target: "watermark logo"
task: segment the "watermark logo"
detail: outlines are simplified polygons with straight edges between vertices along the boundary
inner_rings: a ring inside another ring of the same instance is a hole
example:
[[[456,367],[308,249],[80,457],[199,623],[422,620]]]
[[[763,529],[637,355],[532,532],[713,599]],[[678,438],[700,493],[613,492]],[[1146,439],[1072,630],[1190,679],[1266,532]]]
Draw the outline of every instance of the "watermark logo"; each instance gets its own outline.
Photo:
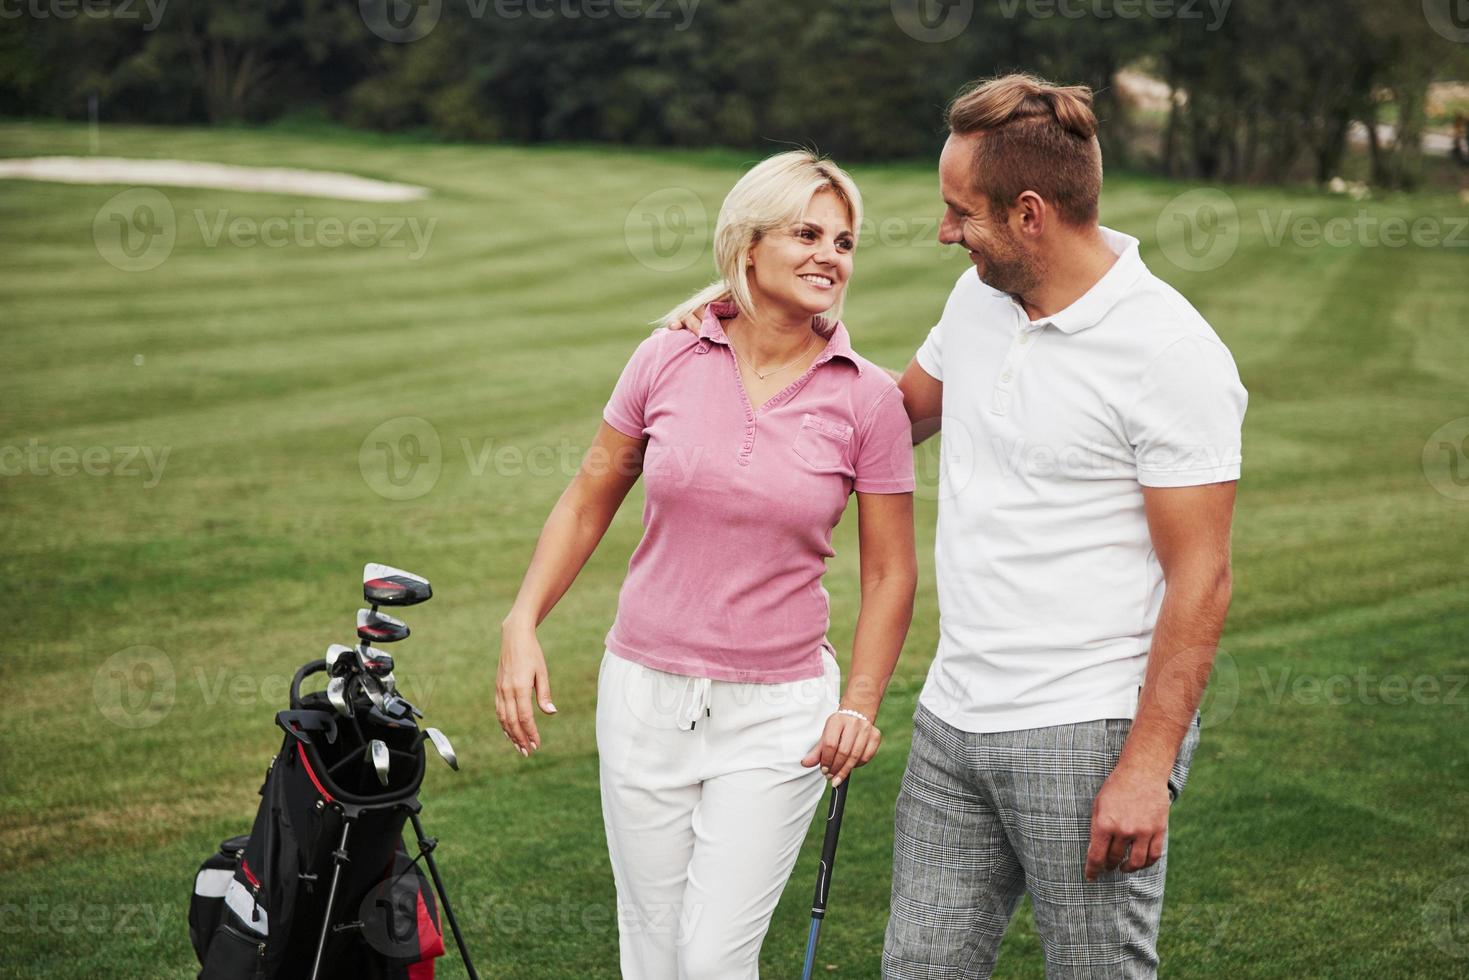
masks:
[[[94,702],[102,715],[117,726],[129,729],[139,729],[153,726],[163,720],[172,708],[175,700],[176,678],[171,659],[160,650],[147,646],[136,646],[119,651],[108,658],[95,672],[93,687]]]
[[[1431,894],[1423,909],[1424,924],[1434,945],[1454,958],[1469,958],[1469,876],[1454,879],[1441,885]]]
[[[1424,445],[1422,453],[1422,469],[1430,485],[1445,498],[1457,501],[1469,501],[1469,417],[1462,417],[1444,424],[1431,435]]]
[[[112,266],[124,272],[148,271],[162,264],[172,252],[177,237],[177,222],[173,206],[165,194],[150,188],[132,188],[111,197],[95,215],[92,230],[94,244],[100,256]]]
[[[1452,42],[1461,43],[1469,42],[1469,0],[1422,0],[1422,7],[1425,18],[1432,29],[1442,37]]]
[[[1216,270],[1229,261],[1238,247],[1240,236],[1240,218],[1233,200],[1225,191],[1214,188],[1199,188],[1180,194],[1168,203],[1158,217],[1155,228],[1156,236],[1163,253],[1173,264],[1186,271],[1205,272]]]
[[[710,239],[708,214],[701,200],[693,191],[682,187],[670,187],[655,191],[638,200],[629,211],[624,221],[624,239],[630,253],[639,263],[656,272],[677,272],[688,268],[701,258]]]
[[[439,480],[443,463],[442,445],[437,431],[431,423],[420,417],[405,416],[387,420],[370,431],[359,447],[359,468],[365,482],[377,494],[389,500],[410,500],[424,496],[432,490]]]
[[[426,36],[437,24],[442,13],[442,0],[359,0],[359,12],[364,23],[370,31],[381,39],[394,43],[410,43]]]
[[[967,28],[973,17],[974,11],[974,0],[891,0],[891,9],[894,19],[902,31],[915,40],[925,43],[942,43],[956,38]]]

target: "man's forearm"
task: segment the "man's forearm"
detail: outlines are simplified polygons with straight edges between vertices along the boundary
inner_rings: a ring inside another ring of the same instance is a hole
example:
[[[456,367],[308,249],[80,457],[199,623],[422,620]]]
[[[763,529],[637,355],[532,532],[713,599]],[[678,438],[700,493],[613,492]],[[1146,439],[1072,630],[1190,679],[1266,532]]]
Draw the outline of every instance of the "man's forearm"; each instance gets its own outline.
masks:
[[[1206,688],[1230,600],[1231,589],[1228,566],[1221,569],[1203,569],[1168,585],[1154,633],[1144,683],[1131,730],[1117,766],[1166,780]]]

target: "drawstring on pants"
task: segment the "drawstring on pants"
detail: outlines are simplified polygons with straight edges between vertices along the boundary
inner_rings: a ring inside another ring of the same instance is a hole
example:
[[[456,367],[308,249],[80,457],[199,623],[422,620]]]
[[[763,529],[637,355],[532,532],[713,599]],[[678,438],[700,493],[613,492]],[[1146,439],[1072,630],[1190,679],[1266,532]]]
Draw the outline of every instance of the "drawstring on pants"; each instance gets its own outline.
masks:
[[[681,697],[678,712],[678,728],[693,731],[699,718],[710,715],[710,703],[712,683],[709,678],[699,677],[688,677],[684,692]]]

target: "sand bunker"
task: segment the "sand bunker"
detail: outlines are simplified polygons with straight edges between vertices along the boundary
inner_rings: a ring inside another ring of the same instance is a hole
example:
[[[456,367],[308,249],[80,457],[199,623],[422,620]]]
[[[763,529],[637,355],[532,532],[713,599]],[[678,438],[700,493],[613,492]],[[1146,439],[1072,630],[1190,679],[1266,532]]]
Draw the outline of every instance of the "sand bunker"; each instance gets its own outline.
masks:
[[[269,167],[253,167],[191,161],[117,158],[56,156],[18,159],[0,159],[0,179],[29,179],[81,184],[120,184],[209,188],[379,202],[411,201],[427,197],[428,189],[418,186],[371,179],[345,173]]]

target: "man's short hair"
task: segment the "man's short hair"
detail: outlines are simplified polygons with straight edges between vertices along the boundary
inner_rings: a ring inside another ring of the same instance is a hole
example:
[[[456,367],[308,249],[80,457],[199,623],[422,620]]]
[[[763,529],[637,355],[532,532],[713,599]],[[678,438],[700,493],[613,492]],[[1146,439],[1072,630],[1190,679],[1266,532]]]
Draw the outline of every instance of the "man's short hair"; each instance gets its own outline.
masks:
[[[974,155],[974,185],[985,194],[998,215],[1005,215],[1021,193],[1029,189],[1040,195],[1070,225],[1086,225],[1096,223],[1103,171],[1091,90],[1085,86],[1058,86],[1028,74],[1012,74],[970,84],[949,104],[945,119],[951,134],[980,135]]]

